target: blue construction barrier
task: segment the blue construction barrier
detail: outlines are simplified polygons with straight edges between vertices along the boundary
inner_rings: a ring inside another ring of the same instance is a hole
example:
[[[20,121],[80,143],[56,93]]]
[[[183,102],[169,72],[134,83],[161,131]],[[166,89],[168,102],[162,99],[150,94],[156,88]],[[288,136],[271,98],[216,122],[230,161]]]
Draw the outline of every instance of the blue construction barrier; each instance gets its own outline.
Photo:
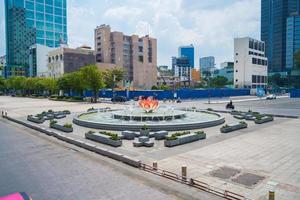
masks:
[[[160,100],[167,99],[172,99],[176,98],[185,99],[191,99],[210,98],[208,97],[214,98],[218,98],[234,96],[243,96],[250,95],[250,89],[229,89],[223,88],[225,89],[180,89],[175,91],[171,90],[152,90],[130,91],[120,91],[104,90],[100,90],[99,93],[99,97],[104,98],[112,98],[113,94],[113,93],[118,96],[122,96],[127,97],[130,99],[141,96],[153,96]],[[87,97],[91,97],[93,93],[91,92],[93,91],[85,91],[84,94]]]
[[[295,90],[290,90],[290,97],[293,98],[300,98],[300,89],[293,89]]]

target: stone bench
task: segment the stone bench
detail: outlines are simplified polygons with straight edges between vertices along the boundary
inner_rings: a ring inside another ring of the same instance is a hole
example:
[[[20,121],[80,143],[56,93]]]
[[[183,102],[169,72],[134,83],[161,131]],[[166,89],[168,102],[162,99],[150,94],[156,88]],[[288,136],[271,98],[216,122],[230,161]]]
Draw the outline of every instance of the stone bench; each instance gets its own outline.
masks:
[[[130,140],[134,140],[135,136],[136,138],[136,133],[132,131],[122,131],[121,136],[122,134],[122,139]]]
[[[165,139],[168,134],[168,132],[166,131],[157,131],[159,132],[155,132],[154,135],[155,140],[161,140]]]
[[[139,140],[135,140],[133,143],[133,146],[136,147],[141,147],[143,146],[148,147],[152,147],[154,146],[154,142],[151,141],[149,137],[145,136],[142,136],[137,139]]]

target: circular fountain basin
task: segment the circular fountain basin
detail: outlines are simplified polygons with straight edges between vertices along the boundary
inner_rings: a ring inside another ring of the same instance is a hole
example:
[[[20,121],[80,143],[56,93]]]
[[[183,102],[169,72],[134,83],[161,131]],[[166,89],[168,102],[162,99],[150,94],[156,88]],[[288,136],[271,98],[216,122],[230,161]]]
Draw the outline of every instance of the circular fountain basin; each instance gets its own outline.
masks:
[[[158,110],[152,113],[146,113],[141,110],[137,110],[131,111],[129,109],[119,110],[108,110],[104,112],[98,112],[96,111],[84,113],[74,118],[73,121],[75,124],[86,127],[99,129],[104,130],[123,131],[128,130],[135,131],[139,131],[143,126],[147,125],[151,131],[159,131],[161,130],[172,131],[189,130],[205,128],[219,125],[224,123],[225,119],[220,115],[216,113],[200,111],[192,111],[174,110],[159,108]]]

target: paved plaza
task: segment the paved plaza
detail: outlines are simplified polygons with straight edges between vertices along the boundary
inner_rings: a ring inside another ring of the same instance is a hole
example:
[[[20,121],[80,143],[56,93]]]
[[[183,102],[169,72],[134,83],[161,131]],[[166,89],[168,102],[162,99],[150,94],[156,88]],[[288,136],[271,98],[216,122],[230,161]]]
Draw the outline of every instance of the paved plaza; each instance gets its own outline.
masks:
[[[300,127],[300,119],[277,118],[272,122],[260,125],[255,124],[253,121],[247,121],[249,128],[222,135],[219,130],[222,125],[203,129],[207,135],[207,139],[192,143],[171,148],[165,148],[162,141],[155,141],[154,148],[147,148],[143,147],[137,148],[133,147],[132,141],[123,141],[122,147],[116,148],[101,144],[89,141],[89,142],[139,159],[145,163],[150,164],[154,161],[157,161],[160,168],[179,173],[182,165],[186,165],[188,169],[188,176],[208,183],[213,186],[241,194],[251,199],[267,199],[268,190],[275,189],[276,193],[276,198],[285,200],[300,199],[300,137],[299,133]],[[128,105],[101,103],[96,104],[59,102],[40,99],[0,97],[0,110],[6,110],[11,116],[25,121],[28,114],[36,114],[49,109],[60,111],[67,109],[71,111],[71,115],[64,119],[58,120],[59,123],[72,122],[72,118],[92,107],[97,108],[107,107],[116,108],[127,108]],[[246,111],[249,109],[262,112],[277,114],[300,116],[300,100],[292,99],[285,97],[274,100],[257,100],[234,102],[237,109]],[[215,109],[224,110],[225,103],[221,101],[225,101],[229,99],[216,100],[208,105],[206,100],[185,101],[179,104],[166,102],[176,107],[196,107],[200,109],[214,108]],[[84,140],[84,133],[91,129],[73,125],[74,129],[74,133],[65,133],[72,137]],[[221,114],[225,119],[226,123],[239,122],[229,114]],[[156,195],[162,195],[160,199],[173,198],[160,192]],[[49,122],[45,122],[42,126],[49,128]],[[51,148],[54,152],[56,148]]]

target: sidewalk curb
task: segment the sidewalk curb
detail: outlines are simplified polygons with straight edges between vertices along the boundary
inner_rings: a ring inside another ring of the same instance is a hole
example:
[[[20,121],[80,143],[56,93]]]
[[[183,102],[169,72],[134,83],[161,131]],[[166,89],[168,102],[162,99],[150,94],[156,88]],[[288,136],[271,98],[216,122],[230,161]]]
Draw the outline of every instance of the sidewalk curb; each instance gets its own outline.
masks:
[[[110,158],[124,163],[130,166],[137,168],[141,167],[141,161],[137,159],[121,154],[117,152],[100,147],[97,146],[81,140],[75,139],[57,132],[53,131],[49,129],[38,127],[20,120],[18,120],[8,116],[3,116],[3,118],[32,129],[40,132],[45,134],[49,136],[52,136],[58,139],[68,143],[96,153],[100,155],[105,156]]]

